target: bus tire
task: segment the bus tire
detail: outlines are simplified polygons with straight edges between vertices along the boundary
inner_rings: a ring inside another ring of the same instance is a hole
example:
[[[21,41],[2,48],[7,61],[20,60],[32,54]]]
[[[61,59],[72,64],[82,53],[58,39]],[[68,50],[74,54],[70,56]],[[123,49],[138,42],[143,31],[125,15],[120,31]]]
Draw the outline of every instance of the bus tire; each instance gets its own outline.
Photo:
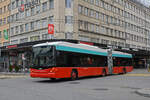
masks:
[[[76,70],[72,70],[71,75],[71,79],[72,81],[77,79],[78,77],[77,71]]]
[[[123,68],[123,74],[126,74],[126,70],[127,69]]]
[[[102,75],[103,77],[107,75],[105,68],[102,73]]]
[[[49,78],[53,81],[55,81],[57,79],[55,78]]]

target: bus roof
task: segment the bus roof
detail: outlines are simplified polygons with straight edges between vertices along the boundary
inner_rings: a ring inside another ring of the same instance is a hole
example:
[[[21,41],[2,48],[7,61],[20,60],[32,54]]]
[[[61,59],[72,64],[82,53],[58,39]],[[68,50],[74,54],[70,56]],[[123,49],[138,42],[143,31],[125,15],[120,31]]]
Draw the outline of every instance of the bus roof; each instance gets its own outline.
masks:
[[[132,58],[132,54],[130,54],[122,52],[116,51],[112,51],[112,56],[115,57],[121,57],[128,58]]]
[[[57,42],[50,42],[38,44],[33,46],[33,47],[37,47],[42,46],[52,45],[56,46],[57,51],[58,50],[65,51],[74,52],[83,53],[90,54],[99,55],[106,56],[108,55],[107,51],[109,50],[106,49],[102,49],[98,47],[84,44],[78,44],[72,43],[61,41]],[[117,51],[113,51],[112,54],[113,52],[112,56],[115,57],[119,57],[132,58],[132,55],[130,54],[125,53]]]

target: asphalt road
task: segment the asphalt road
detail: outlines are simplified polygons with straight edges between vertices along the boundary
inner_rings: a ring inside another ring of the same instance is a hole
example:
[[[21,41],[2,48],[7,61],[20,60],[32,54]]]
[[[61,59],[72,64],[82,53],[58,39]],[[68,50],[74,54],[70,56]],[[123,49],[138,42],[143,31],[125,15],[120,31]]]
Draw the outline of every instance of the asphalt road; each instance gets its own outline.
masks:
[[[137,94],[136,91],[143,88],[149,88],[150,86],[150,76],[143,76],[148,73],[136,73],[136,69],[134,73],[130,73],[133,75],[127,74],[129,75],[118,75],[103,77],[97,77],[83,78],[75,81],[71,81],[62,79],[60,79],[56,81],[51,81],[48,79],[34,79],[29,77],[25,77],[0,79],[0,100],[150,100],[150,98]],[[141,75],[136,75],[136,74],[140,74]]]

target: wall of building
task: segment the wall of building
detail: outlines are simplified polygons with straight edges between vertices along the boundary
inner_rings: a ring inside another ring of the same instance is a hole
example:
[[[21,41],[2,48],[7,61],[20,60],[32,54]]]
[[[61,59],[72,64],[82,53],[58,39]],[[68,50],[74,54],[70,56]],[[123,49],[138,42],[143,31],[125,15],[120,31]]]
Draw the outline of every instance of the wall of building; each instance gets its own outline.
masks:
[[[150,34],[150,11],[148,8],[141,5],[130,0],[73,0],[40,0],[40,5],[34,5],[33,7],[29,7],[22,12],[18,10],[21,5],[21,1],[15,0],[11,0],[11,7],[10,22],[11,20],[10,29],[10,44],[16,44],[25,42],[42,40],[47,39],[74,39],[87,41],[105,44],[113,45],[130,48],[149,49],[150,45],[150,38],[149,40]],[[54,35],[48,35],[47,27],[49,23],[54,23],[55,31]],[[25,0],[21,0],[26,4]],[[29,3],[33,0],[28,0]]]
[[[8,32],[9,33],[8,31],[9,27],[9,21],[8,17],[10,13],[10,9],[8,8],[10,8],[9,3],[10,5],[10,0],[0,0],[0,46],[7,45],[9,40]]]
[[[150,9],[143,6],[130,0],[82,0],[78,0],[78,4],[79,22],[78,24],[79,28],[79,39],[89,41],[113,45],[130,48],[149,49],[150,45],[149,46],[150,39],[149,41],[150,28],[149,30],[150,22]]]
[[[19,1],[18,6],[17,8],[16,4],[16,0],[12,0],[11,3],[12,6],[13,1],[15,6],[11,11],[11,25],[10,23],[11,29],[10,27],[11,32],[10,37],[11,37],[10,42],[10,44],[15,44],[27,42],[32,41],[37,41],[43,39],[48,39],[53,38],[49,35],[48,34],[48,24],[53,23],[54,17],[54,7],[53,0],[40,0],[40,3],[31,7],[25,8],[24,11],[21,12],[18,10],[21,5],[21,1]],[[24,4],[27,4],[28,2],[25,2],[24,0]],[[28,1],[30,2],[32,1]]]
[[[17,9],[19,9],[21,5],[21,1],[16,2],[16,0],[11,0],[11,14],[10,16],[11,20],[10,29],[11,33],[10,35],[11,39],[10,40],[10,44],[16,44],[26,42],[42,40],[47,39],[72,39],[74,38],[73,23],[72,24],[73,16],[73,8],[74,10],[73,2],[70,2],[65,5],[65,0],[38,0],[41,2],[37,5],[33,5],[33,7],[28,7],[28,9],[25,8],[24,11],[21,12]],[[54,35],[49,35],[48,32],[48,24],[54,24]],[[27,2],[24,0],[24,5],[29,4],[27,3],[32,1],[33,0],[28,0],[28,2]]]

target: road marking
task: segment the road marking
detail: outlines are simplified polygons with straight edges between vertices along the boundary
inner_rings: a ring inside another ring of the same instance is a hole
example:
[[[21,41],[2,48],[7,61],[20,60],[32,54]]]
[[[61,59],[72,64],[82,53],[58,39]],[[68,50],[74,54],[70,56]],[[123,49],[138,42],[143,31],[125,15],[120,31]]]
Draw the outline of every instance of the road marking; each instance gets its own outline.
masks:
[[[150,74],[127,74],[124,76],[140,76],[138,77],[142,76],[146,77],[150,77]]]

